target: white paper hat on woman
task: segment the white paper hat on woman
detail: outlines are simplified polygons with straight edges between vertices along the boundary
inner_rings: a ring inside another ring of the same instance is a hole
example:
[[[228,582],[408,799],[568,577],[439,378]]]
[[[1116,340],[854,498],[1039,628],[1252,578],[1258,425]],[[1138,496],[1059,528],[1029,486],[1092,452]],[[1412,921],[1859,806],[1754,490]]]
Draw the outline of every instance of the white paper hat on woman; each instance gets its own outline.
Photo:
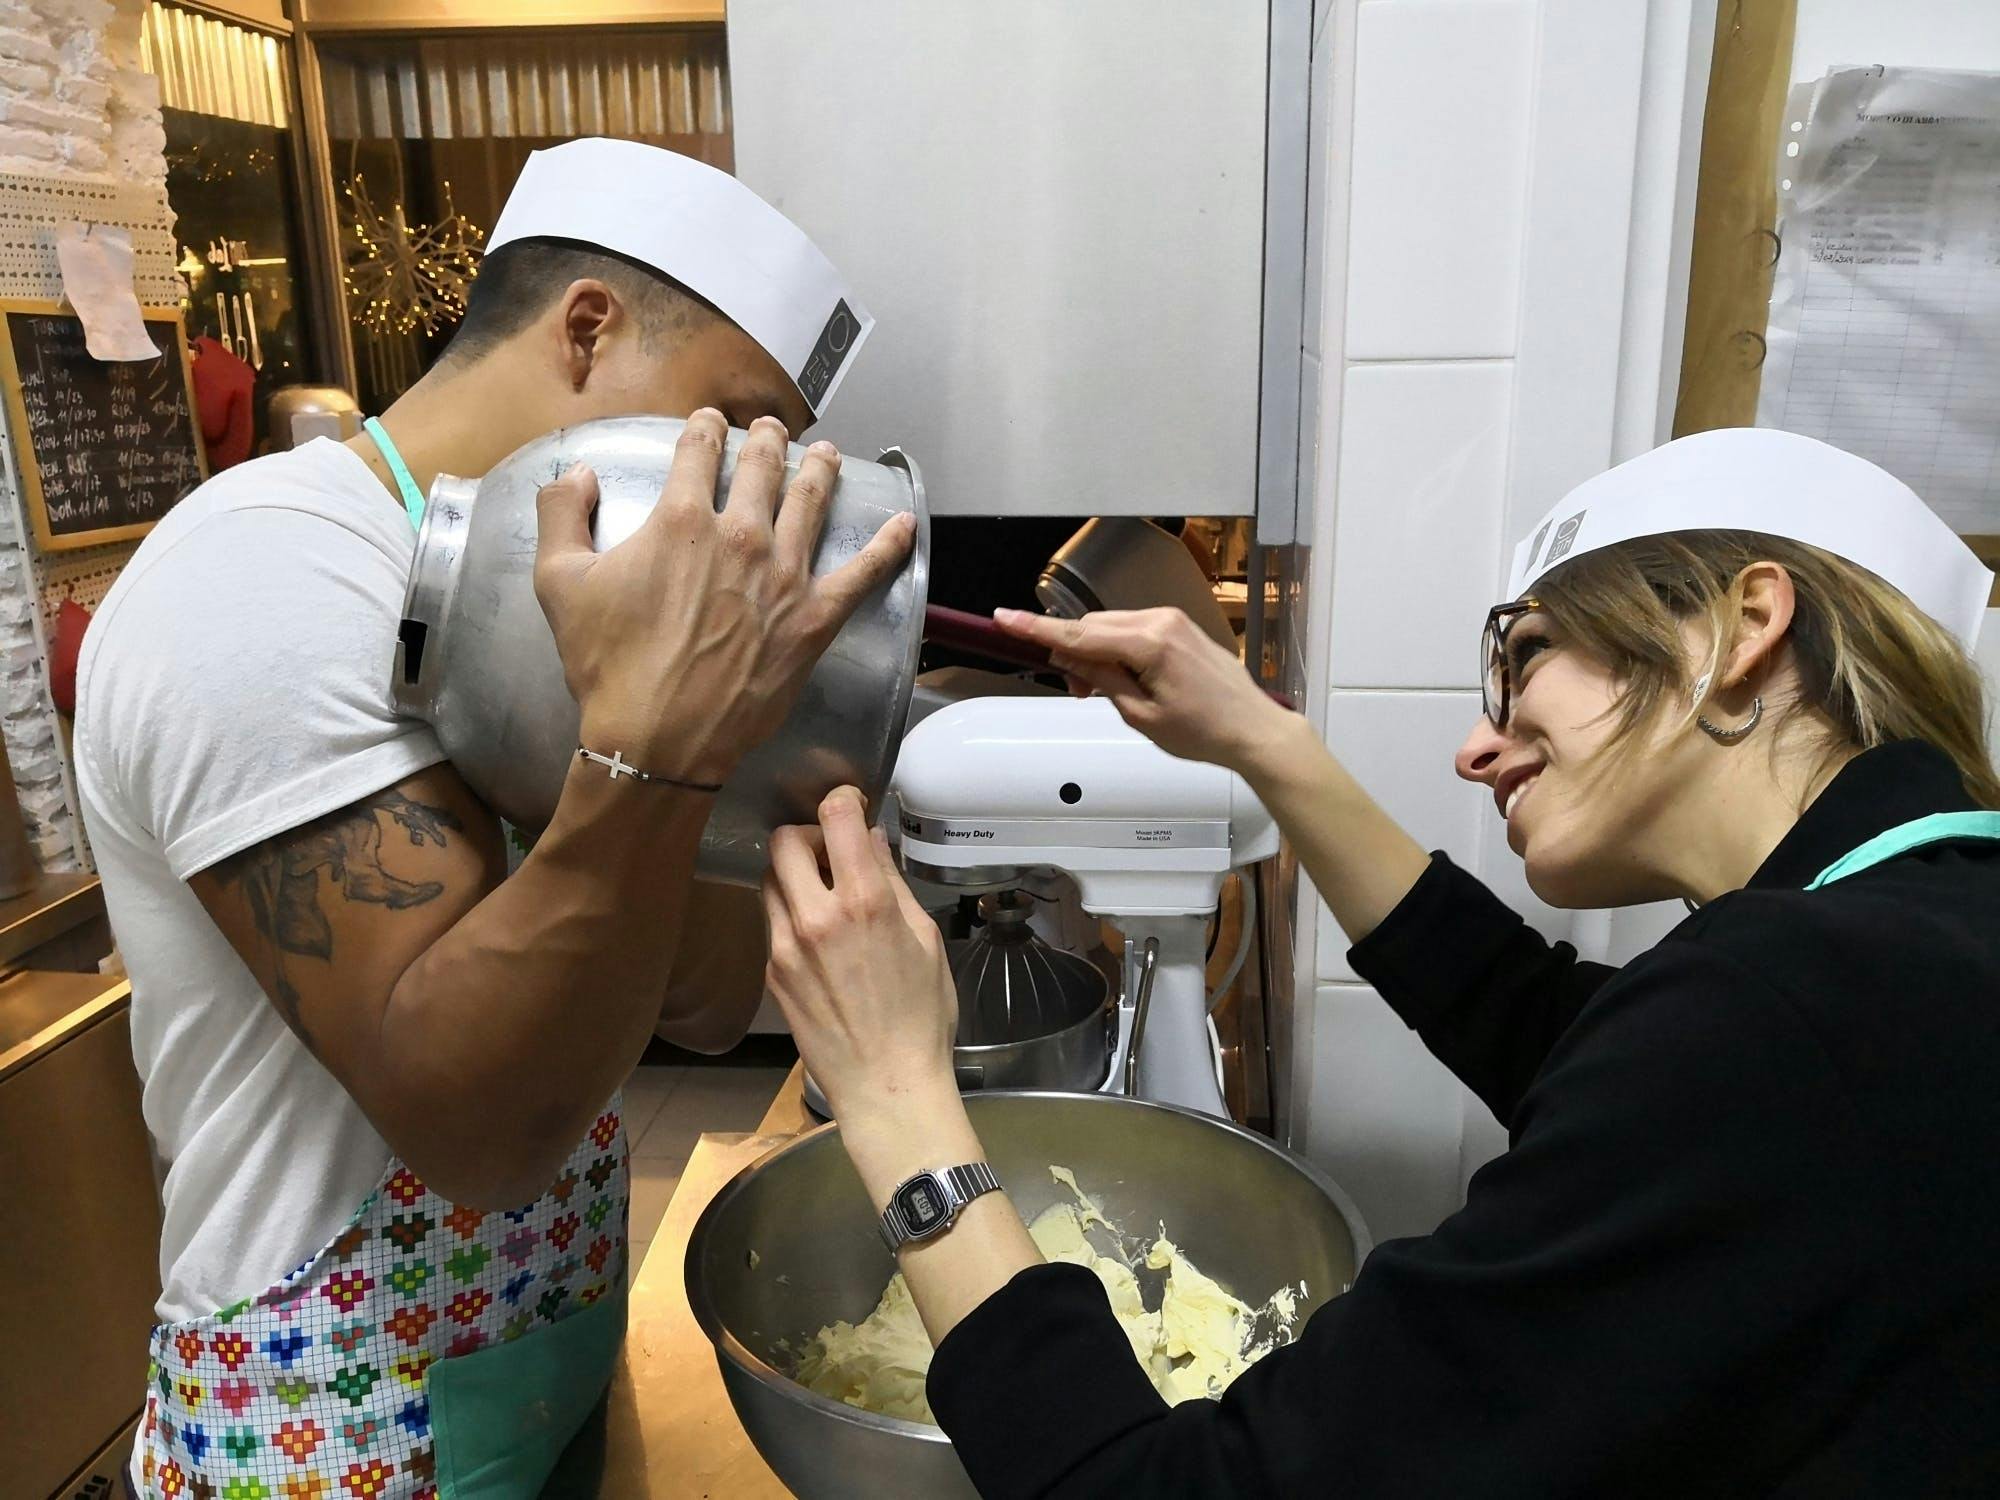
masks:
[[[1704,529],[1750,531],[1805,543],[1866,569],[1894,587],[1971,651],[1977,640],[1994,576],[1958,535],[1903,482],[1867,460],[1815,439],[1771,428],[1718,429],[1675,440],[1615,467],[1573,489],[1538,522],[1516,548],[1507,597],[1520,598],[1543,576],[1570,559],[1626,540]]]
[[[713,305],[769,353],[790,377],[816,416],[823,414],[875,320],[806,233],[729,174],[678,153],[631,141],[588,137],[530,154],[486,243],[488,253],[518,239],[553,238],[599,247],[655,269]]]

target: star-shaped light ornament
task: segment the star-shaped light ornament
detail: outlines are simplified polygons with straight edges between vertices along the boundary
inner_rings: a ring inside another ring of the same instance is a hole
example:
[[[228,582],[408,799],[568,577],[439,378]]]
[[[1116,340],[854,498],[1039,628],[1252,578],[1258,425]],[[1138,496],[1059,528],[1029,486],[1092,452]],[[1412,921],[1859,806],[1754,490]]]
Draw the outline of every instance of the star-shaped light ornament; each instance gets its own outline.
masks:
[[[351,210],[346,227],[346,287],[352,321],[375,333],[436,333],[462,318],[472,282],[476,276],[485,234],[456,210],[448,181],[442,186],[444,215],[431,225],[410,225],[400,202],[385,212],[376,207],[363,178],[357,173],[343,188]]]

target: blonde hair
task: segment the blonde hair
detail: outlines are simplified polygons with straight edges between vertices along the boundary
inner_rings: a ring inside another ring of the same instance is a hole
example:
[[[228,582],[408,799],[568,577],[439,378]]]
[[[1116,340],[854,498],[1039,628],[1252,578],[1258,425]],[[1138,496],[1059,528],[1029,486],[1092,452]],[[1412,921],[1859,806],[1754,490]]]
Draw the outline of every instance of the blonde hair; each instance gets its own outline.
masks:
[[[1952,758],[1974,803],[2000,810],[2000,780],[1986,746],[1985,695],[1977,669],[1951,635],[1875,574],[1806,544],[1752,532],[1700,531],[1637,539],[1592,551],[1562,565],[1530,589],[1564,639],[1608,664],[1623,686],[1607,760],[1640,744],[1637,736],[1673,695],[1685,698],[1694,681],[1717,671],[1742,600],[1744,570],[1759,561],[1781,564],[1794,582],[1795,610],[1789,633],[1801,681],[1798,709],[1818,709],[1839,737],[1826,747],[1830,759],[1844,749],[1864,750],[1905,738],[1925,741]],[[1707,662],[1691,671],[1681,627],[1691,620],[1705,624],[1711,645]],[[1690,724],[1701,705],[1688,707]]]

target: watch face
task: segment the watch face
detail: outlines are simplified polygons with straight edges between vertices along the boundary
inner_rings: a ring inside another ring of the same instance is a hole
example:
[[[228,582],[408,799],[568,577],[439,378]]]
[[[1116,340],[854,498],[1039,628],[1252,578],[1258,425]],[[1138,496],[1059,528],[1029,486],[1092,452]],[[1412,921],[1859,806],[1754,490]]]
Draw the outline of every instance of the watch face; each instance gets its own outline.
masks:
[[[897,1189],[894,1198],[894,1205],[907,1234],[912,1238],[921,1237],[935,1231],[947,1221],[949,1210],[948,1201],[943,1185],[935,1174],[925,1173],[913,1178]]]

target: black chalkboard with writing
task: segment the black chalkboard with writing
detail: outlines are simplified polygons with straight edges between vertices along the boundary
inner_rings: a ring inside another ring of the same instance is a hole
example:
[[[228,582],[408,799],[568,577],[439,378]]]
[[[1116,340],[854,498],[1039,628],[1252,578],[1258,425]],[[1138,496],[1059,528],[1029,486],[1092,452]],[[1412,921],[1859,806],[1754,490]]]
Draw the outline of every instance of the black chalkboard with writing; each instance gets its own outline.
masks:
[[[0,340],[0,366],[31,525],[40,548],[56,551],[141,536],[205,477],[205,461],[195,417],[184,334],[177,310],[147,310],[145,327],[161,354],[155,361],[101,362],[89,355],[81,321],[58,304],[0,303],[6,336]]]

